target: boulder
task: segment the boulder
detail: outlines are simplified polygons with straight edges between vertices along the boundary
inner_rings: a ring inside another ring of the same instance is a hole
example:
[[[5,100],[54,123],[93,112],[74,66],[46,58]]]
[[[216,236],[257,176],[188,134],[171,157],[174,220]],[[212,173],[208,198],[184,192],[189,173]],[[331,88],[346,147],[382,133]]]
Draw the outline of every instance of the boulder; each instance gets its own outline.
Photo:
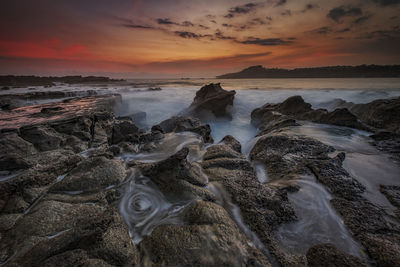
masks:
[[[307,252],[306,257],[307,255],[308,266],[312,267],[323,266],[331,267],[342,266],[353,267],[364,266],[368,266],[364,261],[354,256],[348,254],[341,251],[331,244],[322,244],[311,247]]]
[[[206,118],[210,115],[217,117],[231,117],[230,113],[229,108],[233,106],[233,102],[236,91],[227,91],[222,88],[219,83],[213,84],[213,83],[202,87],[200,90],[196,92],[196,95],[191,105],[186,111],[188,113],[201,118]]]
[[[376,100],[366,104],[357,104],[351,107],[350,111],[355,114],[365,123],[373,127],[390,131],[395,133],[400,134],[400,97],[396,98]]]
[[[113,185],[119,184],[126,176],[126,172],[122,162],[118,160],[108,159],[103,156],[98,157],[91,157],[82,162],[75,168],[60,182],[55,184],[51,189],[51,191],[79,191],[88,192],[101,190]]]

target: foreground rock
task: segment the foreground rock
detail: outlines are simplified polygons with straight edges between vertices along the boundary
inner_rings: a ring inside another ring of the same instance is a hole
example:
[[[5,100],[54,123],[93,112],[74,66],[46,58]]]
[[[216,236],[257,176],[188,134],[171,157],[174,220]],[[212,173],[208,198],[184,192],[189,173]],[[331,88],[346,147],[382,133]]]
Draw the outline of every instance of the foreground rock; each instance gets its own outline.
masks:
[[[160,130],[164,133],[168,133],[175,132],[177,133],[187,131],[193,132],[199,134],[203,139],[205,143],[213,143],[213,139],[211,135],[211,129],[208,124],[202,125],[200,120],[192,117],[175,116],[162,122],[158,125],[152,127],[152,129],[156,130]]]
[[[140,250],[144,251],[147,264],[158,266],[191,266],[195,265],[220,266],[270,266],[269,259],[258,249],[249,245],[248,237],[243,234],[233,219],[232,210],[226,208],[224,204],[228,199],[223,198],[219,193],[213,190],[214,187],[207,186],[208,180],[198,163],[190,163],[186,160],[189,150],[184,148],[173,156],[157,163],[143,164],[136,164],[137,168],[143,176],[148,177],[157,187],[171,204],[180,203],[187,203],[180,216],[182,222],[171,225],[156,225],[150,236],[145,236],[139,246]]]
[[[356,257],[344,253],[332,245],[330,244],[323,244],[317,245],[312,247],[308,250],[307,255],[308,266],[312,267],[323,266],[335,267],[336,266],[347,266],[351,267],[362,266],[368,266],[367,264]]]
[[[207,119],[214,117],[226,117],[231,118],[231,114],[230,109],[232,108],[233,104],[234,97],[236,93],[235,91],[227,91],[222,88],[219,83],[215,84],[211,84],[204,86],[198,91],[197,90],[196,95],[192,103],[188,109],[183,112],[200,118]]]
[[[309,175],[313,176],[328,189],[334,197],[330,202],[342,217],[345,224],[354,236],[364,247],[369,257],[379,266],[398,266],[400,258],[397,252],[400,245],[399,224],[381,209],[363,197],[365,187],[348,173],[342,166],[345,156],[343,152],[331,158],[330,154],[334,149],[314,139],[298,136],[287,135],[284,130],[288,125],[293,127],[293,123],[279,123],[283,121],[291,122],[287,115],[277,114],[269,110],[263,113],[256,109],[255,114],[261,126],[263,136],[257,141],[250,154],[250,158],[261,162],[265,165],[269,178],[275,183],[282,185],[292,184],[303,175]],[[346,256],[336,250],[329,247],[314,247],[307,254],[307,258],[311,266],[325,265],[342,263],[348,266],[359,266],[359,260]],[[396,188],[390,187],[382,187],[381,189],[391,202],[396,203]],[[288,113],[279,103],[278,109],[283,112]],[[302,110],[307,109],[306,105],[302,104]]]

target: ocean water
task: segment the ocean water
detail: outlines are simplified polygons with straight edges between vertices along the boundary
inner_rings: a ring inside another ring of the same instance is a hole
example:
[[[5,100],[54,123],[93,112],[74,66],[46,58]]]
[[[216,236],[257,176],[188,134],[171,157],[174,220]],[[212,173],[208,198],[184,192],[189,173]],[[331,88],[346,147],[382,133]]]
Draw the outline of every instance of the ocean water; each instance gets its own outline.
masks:
[[[250,122],[250,111],[267,103],[278,103],[293,95],[300,95],[315,108],[332,108],[332,103],[336,98],[355,103],[366,103],[374,100],[400,96],[400,78],[388,79],[259,79],[227,80],[205,79],[171,80],[129,80],[125,82],[106,84],[78,85],[66,85],[60,84],[51,88],[36,87],[32,88],[14,88],[8,91],[0,91],[0,94],[55,90],[68,91],[78,91],[95,90],[100,94],[117,93],[122,95],[122,102],[114,108],[117,116],[131,116],[139,112],[146,112],[145,130],[177,114],[191,104],[196,92],[202,86],[211,82],[220,82],[224,89],[236,91],[232,113],[232,120],[215,119],[203,122],[211,125],[213,139],[217,142],[227,135],[231,135],[241,142],[244,154],[248,154],[257,140],[256,135],[258,131]],[[387,212],[390,217],[394,208],[378,190],[380,184],[400,185],[400,167],[389,156],[375,149],[370,143],[369,133],[349,128],[305,122],[301,122],[301,126],[288,129],[291,134],[312,137],[337,149],[346,153],[344,167],[353,177],[366,186],[367,190],[364,196]],[[299,222],[284,225],[277,231],[277,237],[284,248],[293,253],[304,253],[312,245],[329,242],[346,252],[360,256],[362,249],[347,230],[341,218],[330,206],[329,201],[332,197],[328,191],[312,177],[303,177],[299,182],[301,189],[298,193],[289,194],[289,198],[292,202],[299,217]],[[160,143],[156,150],[151,153],[142,153],[121,155],[121,159],[137,159],[148,162],[157,161],[166,158],[185,145],[201,145],[194,134],[168,135],[169,142]],[[268,183],[268,174],[259,162],[253,162],[260,182]],[[161,87],[160,91],[149,91],[150,87]]]

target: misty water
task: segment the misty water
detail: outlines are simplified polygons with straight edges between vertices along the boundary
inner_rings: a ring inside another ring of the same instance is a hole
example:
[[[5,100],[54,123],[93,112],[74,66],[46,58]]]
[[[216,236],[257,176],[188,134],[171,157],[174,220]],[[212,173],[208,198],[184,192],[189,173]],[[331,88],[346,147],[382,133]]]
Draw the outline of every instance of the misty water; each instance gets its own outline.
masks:
[[[191,104],[196,92],[201,86],[211,82],[220,82],[224,89],[237,91],[234,102],[231,121],[217,119],[205,122],[210,124],[214,140],[218,142],[226,135],[231,135],[241,142],[243,154],[248,155],[256,141],[257,130],[250,122],[250,112],[266,103],[278,103],[293,95],[300,95],[315,108],[335,108],[332,104],[335,99],[341,99],[355,103],[366,103],[374,100],[400,96],[400,79],[282,79],[228,80],[203,79],[187,80],[130,80],[121,83],[90,85],[57,85],[50,90],[75,91],[96,90],[100,94],[117,93],[122,95],[122,103],[114,108],[117,116],[132,116],[139,112],[146,112],[146,123],[142,126],[146,131],[152,126],[177,114]],[[339,215],[331,207],[329,201],[332,197],[328,191],[312,177],[303,177],[298,182],[301,188],[298,192],[289,194],[289,198],[294,206],[299,218],[297,222],[284,225],[278,230],[277,236],[282,246],[287,250],[294,253],[304,253],[312,245],[329,242],[346,252],[360,256],[360,247],[352,238]],[[366,187],[365,197],[392,215],[393,207],[379,191],[379,184],[400,185],[400,168],[390,157],[370,145],[369,133],[349,128],[304,122],[300,122],[301,126],[291,128],[287,130],[291,134],[309,136],[346,153],[344,168],[356,179]],[[138,231],[147,233],[161,222],[177,223],[175,216],[170,213],[175,210],[174,203],[168,203],[154,186],[148,187],[149,181],[142,177],[138,180],[131,179],[127,192],[123,199],[123,214],[136,225],[131,226],[133,236]],[[120,155],[120,159],[150,162],[162,160],[172,155],[184,146],[197,147],[191,155],[191,162],[200,161],[205,148],[199,137],[192,133],[169,134],[150,152],[140,152]],[[260,182],[268,183],[268,174],[259,162],[253,163]],[[131,206],[125,204],[133,199],[137,208],[133,212],[139,212],[141,216],[132,219]],[[151,225],[145,225],[148,219],[144,215],[143,211],[151,211]],[[29,91],[25,88],[16,88],[6,92],[11,93]],[[148,91],[148,87],[161,87],[161,91]],[[38,87],[37,91],[47,91],[50,89]],[[141,238],[141,234],[135,237],[137,242]],[[6,174],[1,179],[8,179]],[[154,193],[153,198],[147,195]],[[153,208],[152,203],[158,203]],[[140,193],[144,187],[148,188]],[[141,221],[135,224],[136,220]]]

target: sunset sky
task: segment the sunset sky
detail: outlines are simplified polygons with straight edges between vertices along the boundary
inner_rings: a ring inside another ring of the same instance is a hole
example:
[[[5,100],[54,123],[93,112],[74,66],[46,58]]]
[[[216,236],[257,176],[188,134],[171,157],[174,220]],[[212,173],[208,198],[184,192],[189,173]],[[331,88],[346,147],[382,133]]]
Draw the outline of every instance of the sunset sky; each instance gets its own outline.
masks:
[[[147,78],[152,77],[210,77],[259,64],[269,67],[300,67],[334,65],[382,64],[400,64],[400,0],[332,0],[328,1],[298,0],[269,0],[265,1],[211,0],[194,1],[184,0],[3,0],[0,12],[0,74],[68,75],[73,74],[90,74],[117,77]]]

